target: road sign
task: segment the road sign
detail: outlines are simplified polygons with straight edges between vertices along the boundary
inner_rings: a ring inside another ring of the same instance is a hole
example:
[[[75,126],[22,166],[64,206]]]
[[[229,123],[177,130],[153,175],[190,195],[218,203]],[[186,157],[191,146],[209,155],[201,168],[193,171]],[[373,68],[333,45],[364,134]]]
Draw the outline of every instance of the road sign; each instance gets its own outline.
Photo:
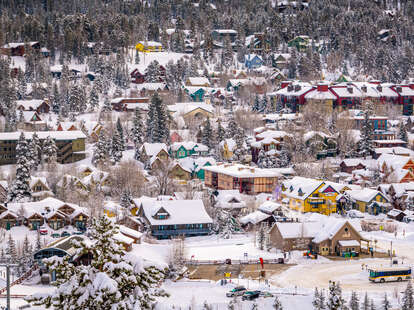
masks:
[[[225,275],[226,278],[230,278],[231,276],[231,272],[226,272]]]

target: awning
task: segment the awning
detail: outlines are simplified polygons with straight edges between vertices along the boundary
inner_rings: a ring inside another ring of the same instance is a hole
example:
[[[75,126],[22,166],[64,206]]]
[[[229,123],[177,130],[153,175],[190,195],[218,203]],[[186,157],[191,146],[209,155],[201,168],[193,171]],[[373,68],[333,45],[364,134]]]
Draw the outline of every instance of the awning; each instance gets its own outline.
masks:
[[[359,247],[361,243],[356,240],[340,240],[339,243],[340,246],[343,247]]]

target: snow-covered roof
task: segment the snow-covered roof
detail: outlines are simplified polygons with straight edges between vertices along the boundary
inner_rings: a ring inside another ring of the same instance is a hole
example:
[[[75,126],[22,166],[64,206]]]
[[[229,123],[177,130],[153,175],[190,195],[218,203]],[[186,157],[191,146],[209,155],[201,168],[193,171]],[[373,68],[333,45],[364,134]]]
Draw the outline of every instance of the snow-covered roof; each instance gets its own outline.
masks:
[[[41,140],[50,137],[55,140],[69,140],[82,139],[86,139],[86,138],[85,134],[81,131],[37,131],[36,133]],[[18,140],[22,132],[18,131],[16,132],[4,132],[0,133],[0,140]],[[30,140],[31,139],[34,132],[23,132],[26,139]]]
[[[251,224],[255,225],[267,219],[273,215],[271,215],[267,214],[260,211],[256,211],[244,216],[239,219],[239,222],[244,225]]]
[[[140,239],[142,237],[142,233],[136,230],[135,230],[123,225],[119,225],[119,232],[125,235],[135,237],[133,238]]]
[[[164,90],[168,87],[167,86],[165,83],[159,82],[161,83],[149,83],[135,84],[134,87],[137,91],[147,90],[152,91]]]
[[[35,110],[45,102],[45,100],[31,99],[33,100],[16,100],[16,107],[18,110],[21,106],[23,109],[24,110]]]
[[[210,85],[210,84],[209,80],[205,77],[188,77],[188,79],[191,85]]]
[[[170,225],[193,224],[207,224],[213,222],[209,215],[208,215],[206,211],[202,200],[167,200],[165,201],[155,201],[151,204],[143,204],[142,206],[145,216],[151,225]],[[153,217],[162,207],[168,214],[167,218],[163,219],[157,219]]]
[[[329,90],[327,91],[318,91],[317,89],[313,89],[315,90],[311,91],[305,95],[306,100],[307,99],[318,100],[334,100],[338,98]]]
[[[139,41],[139,43],[145,46],[149,46],[162,47],[162,44],[160,42],[152,41]]]
[[[359,247],[360,245],[360,243],[356,240],[341,240],[338,242],[340,246],[345,247]]]
[[[235,34],[236,36],[237,32],[238,31],[231,29],[214,29],[216,30],[212,30],[214,31],[221,34]]]
[[[316,136],[318,137],[325,138],[330,138],[330,136],[320,131],[309,131],[305,133],[303,137],[305,142],[309,141],[310,140]]]
[[[319,222],[315,222],[293,223],[289,223],[277,222],[275,225],[278,229],[283,239],[309,238],[314,238],[314,237],[320,229],[321,225]]]
[[[228,175],[235,177],[244,178],[271,177],[280,177],[280,174],[270,169],[259,168],[251,167],[239,164],[231,164],[233,165],[226,164],[222,164],[224,165],[208,166],[204,167],[204,170],[212,171],[213,172],[220,173]]]
[[[278,203],[271,201],[265,201],[265,202],[261,204],[258,208],[258,210],[263,212],[266,213],[270,214],[274,212],[274,211],[279,209],[282,208],[282,205]]]
[[[141,147],[141,151],[144,150],[145,150],[146,155],[152,157],[158,155],[163,149],[168,155],[168,149],[166,144],[164,143],[149,143],[145,142]]]
[[[304,200],[323,184],[325,183],[320,180],[311,179],[298,176],[296,176],[291,179],[284,181],[283,184],[286,190],[283,192],[287,197],[292,198]]]
[[[199,108],[204,110],[210,113],[214,113],[214,107],[210,104],[209,104],[202,102],[185,102],[181,103],[178,103],[171,105],[166,106],[168,107],[169,111],[174,112],[176,112],[186,114]]]
[[[377,190],[372,189],[368,188],[363,188],[365,189],[353,190],[348,190],[344,192],[352,199],[352,200],[365,202],[369,202],[373,200],[378,194],[382,194]],[[383,194],[382,196],[386,199],[387,199]]]
[[[409,160],[414,160],[410,157],[406,156],[395,155],[389,154],[382,154],[377,160],[380,167],[381,167],[385,164],[388,168],[389,170],[390,168],[397,169],[401,169],[407,164]]]

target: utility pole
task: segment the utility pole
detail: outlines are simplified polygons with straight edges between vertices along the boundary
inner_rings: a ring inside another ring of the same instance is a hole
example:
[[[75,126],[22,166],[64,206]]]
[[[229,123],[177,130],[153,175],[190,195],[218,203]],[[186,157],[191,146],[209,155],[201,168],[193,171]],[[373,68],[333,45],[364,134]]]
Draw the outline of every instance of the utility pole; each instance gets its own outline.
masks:
[[[19,266],[18,264],[4,263],[2,264],[0,264],[0,267],[6,267],[6,279],[7,297],[7,310],[8,310],[12,309],[10,307],[10,267],[15,267]]]
[[[391,258],[390,265],[392,268],[393,264],[393,259],[392,244],[392,240],[391,243],[390,256]]]

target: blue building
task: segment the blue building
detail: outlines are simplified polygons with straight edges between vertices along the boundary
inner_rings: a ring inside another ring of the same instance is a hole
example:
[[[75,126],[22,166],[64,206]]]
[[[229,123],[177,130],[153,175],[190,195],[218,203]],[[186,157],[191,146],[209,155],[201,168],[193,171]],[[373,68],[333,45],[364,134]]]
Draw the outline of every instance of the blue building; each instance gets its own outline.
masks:
[[[202,200],[168,200],[166,201],[149,201],[142,204],[138,212],[138,216],[142,218],[149,228],[152,235],[158,239],[166,239],[177,236],[197,236],[208,235],[211,231],[213,221],[206,211]]]
[[[245,55],[245,67],[249,69],[255,69],[261,67],[264,63],[264,62],[261,56],[254,54],[247,54],[249,55]]]

